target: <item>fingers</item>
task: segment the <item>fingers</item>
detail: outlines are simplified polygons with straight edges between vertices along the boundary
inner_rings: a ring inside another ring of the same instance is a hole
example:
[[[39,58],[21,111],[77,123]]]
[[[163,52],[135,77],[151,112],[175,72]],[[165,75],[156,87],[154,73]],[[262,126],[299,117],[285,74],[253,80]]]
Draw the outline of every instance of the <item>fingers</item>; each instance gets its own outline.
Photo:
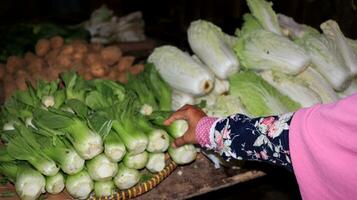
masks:
[[[193,106],[191,105],[185,104],[187,105],[185,105],[179,109],[169,117],[169,118],[164,121],[164,125],[170,125],[173,121],[181,119],[186,119],[186,113],[187,109],[188,109]]]
[[[176,138],[173,143],[173,147],[176,148],[177,148],[186,144],[187,143],[184,138],[183,135],[182,137]]]

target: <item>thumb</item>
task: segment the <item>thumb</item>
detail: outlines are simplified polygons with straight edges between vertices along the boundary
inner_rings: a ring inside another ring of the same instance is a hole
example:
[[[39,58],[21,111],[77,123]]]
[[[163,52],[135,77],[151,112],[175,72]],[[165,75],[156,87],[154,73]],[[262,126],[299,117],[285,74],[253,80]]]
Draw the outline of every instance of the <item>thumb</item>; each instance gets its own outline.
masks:
[[[173,147],[176,148],[180,147],[186,144],[187,142],[186,143],[185,139],[183,135],[182,137],[176,138],[173,143]]]

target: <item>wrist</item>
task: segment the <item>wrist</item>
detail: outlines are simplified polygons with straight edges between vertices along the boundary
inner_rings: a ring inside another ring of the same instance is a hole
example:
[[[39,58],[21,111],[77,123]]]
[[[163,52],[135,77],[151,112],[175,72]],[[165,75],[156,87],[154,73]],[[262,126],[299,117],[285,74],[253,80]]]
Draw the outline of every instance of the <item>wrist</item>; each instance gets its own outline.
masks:
[[[195,132],[196,140],[198,144],[202,147],[205,147],[210,145],[210,130],[212,126],[214,123],[218,118],[205,116],[206,117],[201,118],[197,124]]]

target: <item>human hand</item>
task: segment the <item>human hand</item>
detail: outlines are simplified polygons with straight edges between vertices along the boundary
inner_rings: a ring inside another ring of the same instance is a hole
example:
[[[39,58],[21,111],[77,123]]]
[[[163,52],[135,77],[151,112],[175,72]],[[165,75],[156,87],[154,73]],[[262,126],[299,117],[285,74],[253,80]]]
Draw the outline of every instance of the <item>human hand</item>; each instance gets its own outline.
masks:
[[[186,105],[182,107],[174,113],[166,120],[164,121],[164,125],[170,125],[173,121],[181,119],[186,120],[188,124],[188,129],[185,134],[181,137],[175,139],[173,146],[174,148],[182,146],[186,144],[197,144],[196,136],[195,133],[196,127],[198,123],[202,118],[206,116],[206,114],[199,108],[195,106],[186,104]]]

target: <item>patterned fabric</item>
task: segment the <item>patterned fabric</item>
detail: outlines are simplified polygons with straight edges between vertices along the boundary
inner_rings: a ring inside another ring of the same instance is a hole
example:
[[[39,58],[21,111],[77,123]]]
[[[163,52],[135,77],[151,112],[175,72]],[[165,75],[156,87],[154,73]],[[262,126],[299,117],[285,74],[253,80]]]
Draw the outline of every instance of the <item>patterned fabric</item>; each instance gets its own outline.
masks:
[[[212,117],[203,117],[199,122],[196,127],[195,134],[196,132],[196,139],[198,143],[202,146],[205,146],[210,144],[209,136],[210,128],[211,128],[213,124],[218,118]]]
[[[251,118],[241,114],[233,115],[223,119],[219,119],[212,123],[211,120],[210,131],[207,133],[199,133],[201,138],[204,134],[209,137],[209,142],[200,142],[208,139],[199,139],[200,146],[214,150],[220,154],[224,159],[228,161],[231,159],[245,160],[264,161],[283,166],[292,172],[292,167],[291,163],[288,138],[289,128],[293,113],[288,113],[286,114],[257,118]],[[208,129],[201,126],[199,130],[206,130]]]

